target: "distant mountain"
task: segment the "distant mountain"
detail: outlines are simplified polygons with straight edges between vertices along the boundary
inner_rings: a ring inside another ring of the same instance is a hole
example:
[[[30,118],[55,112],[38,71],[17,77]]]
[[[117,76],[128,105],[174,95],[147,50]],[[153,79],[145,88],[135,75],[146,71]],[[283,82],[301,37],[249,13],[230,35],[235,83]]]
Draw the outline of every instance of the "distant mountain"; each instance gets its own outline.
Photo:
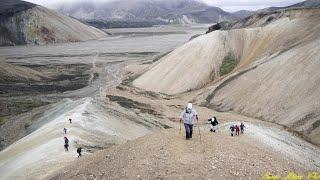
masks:
[[[320,6],[320,0],[307,0],[305,1],[304,1],[300,3],[298,3],[287,7],[297,7],[312,8],[319,8]]]
[[[84,21],[99,20],[101,26],[101,21],[110,22],[114,22],[118,21],[123,22],[145,22],[145,24],[181,24],[204,23],[216,23],[221,21],[238,19],[244,16],[244,12],[238,13],[228,13],[219,8],[210,6],[195,0],[132,0],[128,1],[98,2],[94,3],[88,1],[82,2],[56,4],[55,9],[65,14]]]
[[[97,29],[83,24],[77,20],[40,6],[27,2],[16,0],[0,0],[0,46],[11,45],[34,44],[43,44],[65,42],[71,42],[82,41],[100,38],[106,35],[103,31]]]
[[[244,10],[239,10],[241,11],[237,11],[233,13],[234,16],[239,18],[243,18],[251,15],[254,14],[254,11]]]
[[[295,4],[289,6],[281,7],[271,7],[260,10],[258,12],[274,11],[282,9],[293,8],[319,8],[320,6],[320,0],[308,0]]]

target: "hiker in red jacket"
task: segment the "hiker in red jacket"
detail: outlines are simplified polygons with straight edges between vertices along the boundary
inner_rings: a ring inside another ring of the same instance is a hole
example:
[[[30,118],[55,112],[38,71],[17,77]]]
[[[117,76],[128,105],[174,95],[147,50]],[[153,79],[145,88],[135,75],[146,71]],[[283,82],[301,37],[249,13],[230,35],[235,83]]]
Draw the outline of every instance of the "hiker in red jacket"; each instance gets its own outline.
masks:
[[[239,125],[235,125],[236,132],[236,136],[237,134],[239,137],[240,132],[240,128]]]

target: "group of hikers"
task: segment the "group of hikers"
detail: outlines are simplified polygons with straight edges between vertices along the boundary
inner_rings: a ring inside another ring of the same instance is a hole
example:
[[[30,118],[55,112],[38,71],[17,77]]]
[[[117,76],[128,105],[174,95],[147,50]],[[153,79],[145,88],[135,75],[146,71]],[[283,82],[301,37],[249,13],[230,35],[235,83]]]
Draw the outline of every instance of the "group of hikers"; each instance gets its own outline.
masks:
[[[64,138],[64,145],[65,151],[68,151],[69,149],[69,140],[66,136],[67,132],[67,128],[64,127],[63,131],[65,135]],[[82,153],[81,155],[82,149],[81,147],[78,147],[76,151],[77,151],[78,155],[78,158],[81,157]],[[69,118],[69,123],[72,124],[72,120],[73,119]]]
[[[186,108],[181,112],[180,117],[180,125],[183,121],[186,133],[185,139],[186,138],[188,141],[191,137],[192,139],[193,130],[193,126],[195,119],[198,124],[199,119],[198,116],[197,111],[193,108],[192,103],[188,103]],[[240,125],[234,124],[236,125],[231,125],[230,128],[231,136],[234,136],[234,132],[236,132],[235,136],[236,135],[240,135],[240,130],[242,134],[244,131],[245,126],[242,122]],[[208,119],[208,120],[210,123],[210,132],[216,132],[217,128],[217,127],[219,123],[216,117],[215,116],[213,117]],[[181,130],[181,125],[180,128]],[[200,133],[200,128],[199,131]]]
[[[238,136],[240,135],[240,130],[242,135],[244,132],[245,125],[242,123],[240,125],[236,124],[235,125],[231,125],[229,129],[230,129],[231,135],[232,136],[234,136],[234,133],[235,131],[235,135]]]

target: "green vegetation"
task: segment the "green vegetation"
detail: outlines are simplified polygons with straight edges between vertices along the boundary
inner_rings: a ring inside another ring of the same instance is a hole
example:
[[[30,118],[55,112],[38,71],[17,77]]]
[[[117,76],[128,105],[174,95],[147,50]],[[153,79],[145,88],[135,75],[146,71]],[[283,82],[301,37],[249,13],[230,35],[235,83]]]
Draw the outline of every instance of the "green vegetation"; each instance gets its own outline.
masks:
[[[222,76],[229,73],[238,65],[239,61],[232,53],[228,53],[228,55],[224,57],[222,64],[219,71],[220,75],[221,76]]]
[[[127,97],[119,96],[108,95],[105,97],[109,98],[110,101],[116,102],[121,106],[128,109],[138,109],[141,113],[145,113],[150,114],[157,116],[161,116],[162,115],[152,109],[150,105],[135,101],[131,99],[125,98]]]
[[[0,126],[1,126],[5,123],[5,119],[6,120],[4,116],[0,116]]]
[[[316,129],[316,128],[320,127],[320,120],[315,121],[312,125],[312,130]]]
[[[173,51],[169,51],[167,52],[162,54],[156,57],[152,62],[157,62],[157,61],[171,53]]]

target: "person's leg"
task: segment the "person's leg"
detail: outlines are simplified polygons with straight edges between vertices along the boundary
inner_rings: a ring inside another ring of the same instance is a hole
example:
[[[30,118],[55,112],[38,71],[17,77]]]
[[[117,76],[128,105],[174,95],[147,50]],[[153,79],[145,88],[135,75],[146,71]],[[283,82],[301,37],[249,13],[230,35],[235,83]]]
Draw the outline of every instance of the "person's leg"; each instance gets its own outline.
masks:
[[[190,138],[192,138],[193,130],[193,125],[190,124],[189,126],[190,132]]]
[[[184,123],[186,134],[186,139],[189,139],[190,137],[190,132],[189,125],[185,123]]]

